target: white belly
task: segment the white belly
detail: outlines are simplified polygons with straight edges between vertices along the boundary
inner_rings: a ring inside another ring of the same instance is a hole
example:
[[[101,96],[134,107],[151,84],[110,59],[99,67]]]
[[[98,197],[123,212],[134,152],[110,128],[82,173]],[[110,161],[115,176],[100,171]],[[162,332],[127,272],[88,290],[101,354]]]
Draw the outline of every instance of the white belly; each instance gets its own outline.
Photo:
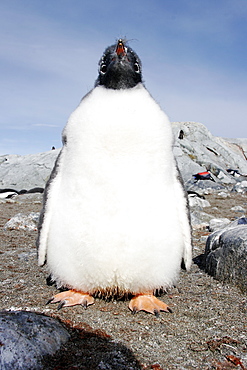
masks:
[[[175,164],[172,153],[172,141],[170,124],[167,118],[141,85],[140,86],[133,90],[132,98],[124,91],[114,92],[98,87],[86,98],[72,115],[65,130],[68,140],[67,144],[63,149],[60,161],[59,174],[50,186],[50,196],[54,205],[49,210],[49,196],[47,207],[50,217],[50,222],[47,240],[47,263],[55,279],[68,286],[86,291],[102,290],[115,287],[125,291],[136,292],[168,286],[176,281],[183,253],[183,232],[179,219],[178,202],[186,203],[181,192],[177,193],[175,189],[177,181]],[[94,114],[90,110],[90,100],[94,99]],[[123,106],[124,116],[121,110],[120,101]]]

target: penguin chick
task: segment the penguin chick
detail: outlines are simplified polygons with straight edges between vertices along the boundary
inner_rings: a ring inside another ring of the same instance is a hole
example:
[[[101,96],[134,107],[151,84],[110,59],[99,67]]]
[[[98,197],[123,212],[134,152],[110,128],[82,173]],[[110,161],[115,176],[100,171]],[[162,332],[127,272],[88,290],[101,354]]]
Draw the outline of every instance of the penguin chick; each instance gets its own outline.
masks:
[[[48,302],[55,303],[60,302],[59,308],[79,304],[85,307],[94,303],[94,297],[119,297],[134,296],[131,300],[129,306],[133,313],[142,310],[155,314],[161,311],[172,311],[166,304],[154,296],[154,291],[160,291],[175,284],[178,278],[182,260],[187,270],[191,264],[191,231],[188,213],[187,200],[172,151],[173,137],[170,123],[166,115],[152,97],[142,83],[141,61],[133,50],[120,39],[116,44],[106,49],[99,63],[99,74],[94,87],[82,100],[79,106],[71,115],[63,132],[63,147],[58,157],[44,193],[44,204],[40,219],[39,234],[37,242],[39,265],[47,263],[51,278],[57,286],[69,289],[56,295]]]

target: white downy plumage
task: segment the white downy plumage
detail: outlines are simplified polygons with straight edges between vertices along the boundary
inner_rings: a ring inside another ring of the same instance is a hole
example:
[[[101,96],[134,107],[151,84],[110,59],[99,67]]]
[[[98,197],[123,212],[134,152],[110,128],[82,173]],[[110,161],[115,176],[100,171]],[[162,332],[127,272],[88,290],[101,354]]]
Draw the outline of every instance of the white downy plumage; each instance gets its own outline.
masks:
[[[91,293],[100,290],[117,288],[121,291],[135,293],[167,287],[175,283],[178,277],[182,258],[184,258],[186,269],[191,265],[191,236],[186,207],[186,198],[180,182],[172,149],[173,140],[171,126],[167,117],[142,84],[138,83],[134,88],[115,90],[98,86],[85,96],[76,110],[72,113],[64,130],[66,141],[57,164],[57,174],[49,185],[44,219],[39,239],[39,264],[43,265],[46,260],[53,279],[60,285]]]

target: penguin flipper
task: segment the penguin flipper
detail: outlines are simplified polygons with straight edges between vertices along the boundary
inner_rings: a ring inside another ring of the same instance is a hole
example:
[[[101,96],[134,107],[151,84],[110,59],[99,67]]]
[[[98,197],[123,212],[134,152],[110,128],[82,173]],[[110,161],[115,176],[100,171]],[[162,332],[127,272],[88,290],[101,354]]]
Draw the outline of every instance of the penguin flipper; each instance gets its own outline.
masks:
[[[186,270],[189,271],[192,263],[192,230],[191,226],[190,213],[188,197],[187,193],[185,190],[183,180],[181,174],[177,165],[176,166],[176,171],[175,175],[177,179],[175,183],[175,188],[177,196],[177,208],[179,217],[179,221],[181,225],[182,229],[184,243],[183,258],[183,263]]]
[[[142,293],[144,294],[139,294],[132,298],[129,304],[129,307],[133,314],[134,314],[139,311],[144,311],[148,312],[157,316],[159,315],[160,311],[171,312],[173,312],[172,311],[167,304],[158,299],[152,294],[148,294]]]
[[[62,149],[59,154],[57,158],[53,169],[45,188],[44,195],[43,208],[41,212],[39,221],[38,230],[38,237],[36,243],[38,250],[38,262],[40,266],[44,265],[46,261],[47,246],[48,232],[49,234],[51,214],[53,208],[53,204],[54,195],[59,187],[60,181],[58,174],[58,169],[63,149]]]
[[[79,291],[73,290],[69,290],[57,294],[48,301],[47,304],[52,303],[61,303],[58,305],[58,309],[60,309],[63,307],[67,307],[77,305],[82,305],[85,309],[90,305],[94,303],[94,298],[90,295],[87,293]]]

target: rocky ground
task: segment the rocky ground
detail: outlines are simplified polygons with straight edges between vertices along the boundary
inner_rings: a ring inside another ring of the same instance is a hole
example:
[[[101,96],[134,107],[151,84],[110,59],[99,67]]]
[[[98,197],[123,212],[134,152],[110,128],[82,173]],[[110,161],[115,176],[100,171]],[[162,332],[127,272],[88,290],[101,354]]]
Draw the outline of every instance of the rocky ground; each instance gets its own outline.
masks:
[[[25,310],[40,312],[58,319],[64,323],[71,333],[71,339],[54,358],[45,358],[44,369],[178,369],[199,369],[203,370],[214,369],[247,369],[247,297],[234,287],[222,284],[206,274],[202,269],[200,257],[204,250],[208,230],[197,230],[193,232],[194,244],[194,263],[189,273],[182,271],[178,285],[160,298],[172,307],[173,313],[163,313],[158,317],[142,312],[132,315],[127,306],[127,302],[118,301],[108,302],[97,299],[94,305],[85,310],[79,306],[57,310],[56,305],[46,305],[46,301],[56,292],[55,288],[46,285],[46,269],[37,267],[35,241],[38,231],[14,230],[4,230],[4,226],[9,219],[18,213],[38,212],[41,207],[40,195],[19,196],[13,200],[0,202],[0,226],[1,282],[0,309]],[[203,210],[217,217],[226,217],[232,220],[243,215],[238,212],[230,211],[233,206],[240,205],[247,210],[247,196],[231,193],[230,197],[223,199],[215,194],[207,195],[206,198],[212,206]]]

